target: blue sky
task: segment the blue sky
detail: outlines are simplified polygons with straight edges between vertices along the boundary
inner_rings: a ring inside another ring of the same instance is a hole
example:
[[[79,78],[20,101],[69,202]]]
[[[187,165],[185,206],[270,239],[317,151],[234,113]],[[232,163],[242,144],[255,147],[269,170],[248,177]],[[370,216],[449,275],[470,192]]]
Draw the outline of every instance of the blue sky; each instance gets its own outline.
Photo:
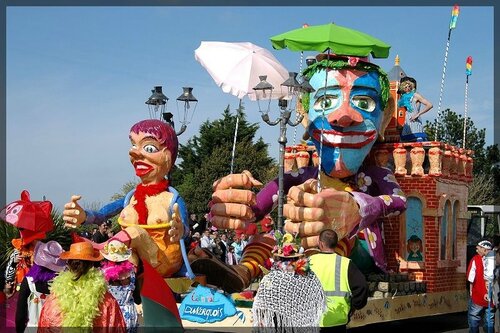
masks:
[[[401,65],[407,74],[417,79],[420,93],[434,104],[434,109],[422,117],[424,121],[434,119],[437,113],[445,49],[452,6],[442,7],[7,7],[7,156],[7,202],[17,200],[23,188],[29,190],[34,200],[40,200],[44,194],[59,210],[72,194],[82,194],[84,204],[108,202],[110,196],[119,191],[123,184],[136,178],[128,159],[128,132],[132,124],[149,116],[145,101],[154,85],[162,85],[164,93],[170,98],[169,107],[177,120],[176,98],[181,94],[183,86],[191,86],[199,102],[193,120],[179,140],[183,143],[196,134],[202,121],[218,119],[228,103],[233,111],[238,105],[238,99],[217,87],[207,72],[194,58],[194,51],[203,41],[250,42],[269,49],[289,71],[299,71],[300,53],[287,50],[272,50],[269,37],[300,27],[305,23],[316,25],[331,22],[371,34],[392,46],[389,58],[373,60],[387,71],[391,70],[396,54],[400,57]],[[450,108],[458,113],[464,113],[465,61],[468,55],[473,57],[473,73],[469,80],[468,111],[476,126],[487,130],[487,144],[493,144],[493,7],[461,7],[457,28],[452,31],[441,110]],[[271,145],[269,154],[278,158],[278,128],[269,126],[261,122],[257,103],[244,99],[248,121],[261,123],[259,134]],[[294,129],[288,128],[289,143],[293,141]],[[273,115],[278,115],[276,106]]]

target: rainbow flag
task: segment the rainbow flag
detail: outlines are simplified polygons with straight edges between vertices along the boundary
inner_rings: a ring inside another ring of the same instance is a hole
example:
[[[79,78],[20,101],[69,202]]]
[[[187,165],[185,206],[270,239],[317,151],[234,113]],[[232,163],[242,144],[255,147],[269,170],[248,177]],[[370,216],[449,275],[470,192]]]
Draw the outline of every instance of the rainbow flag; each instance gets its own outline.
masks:
[[[472,74],[472,57],[470,56],[468,56],[466,60],[466,75],[468,76]]]
[[[449,28],[450,30],[456,28],[456,25],[458,17],[460,10],[459,6],[458,5],[454,5],[453,10],[452,8],[452,13],[451,17],[450,24]]]

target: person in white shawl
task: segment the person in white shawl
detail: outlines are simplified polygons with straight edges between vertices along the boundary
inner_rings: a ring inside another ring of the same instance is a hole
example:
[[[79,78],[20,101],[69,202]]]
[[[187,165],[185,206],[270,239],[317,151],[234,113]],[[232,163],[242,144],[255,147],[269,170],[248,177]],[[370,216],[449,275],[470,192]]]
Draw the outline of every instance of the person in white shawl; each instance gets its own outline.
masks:
[[[326,308],[326,302],[321,283],[314,273],[310,270],[309,259],[298,253],[298,248],[295,244],[286,242],[288,233],[281,238],[277,237],[278,246],[274,250],[274,259],[271,264],[270,270],[260,281],[258,290],[254,300],[252,310],[254,331],[261,332],[319,332],[319,321]]]

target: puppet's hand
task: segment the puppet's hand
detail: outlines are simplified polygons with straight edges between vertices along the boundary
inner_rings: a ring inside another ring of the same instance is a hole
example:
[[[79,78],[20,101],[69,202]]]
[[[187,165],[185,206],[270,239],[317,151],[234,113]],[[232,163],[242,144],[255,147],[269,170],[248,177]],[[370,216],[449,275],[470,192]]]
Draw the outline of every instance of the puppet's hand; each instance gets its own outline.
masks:
[[[339,191],[332,189],[324,189],[318,194],[317,189],[318,181],[314,179],[310,179],[301,185],[290,188],[288,195],[288,201],[284,208],[284,214],[287,219],[285,226],[285,230],[293,234],[297,233],[302,239],[302,244],[303,248],[318,247],[318,235],[323,229],[330,228],[336,231],[339,240],[347,236],[358,225],[361,220],[359,212],[359,208],[353,197],[347,191]]]
[[[184,229],[178,204],[176,202],[173,206],[173,213],[170,221],[171,225],[169,230],[168,233],[170,237],[170,242],[173,243],[179,242],[184,233]]]
[[[217,228],[226,229],[241,229],[245,228],[247,222],[255,222],[255,215],[250,207],[256,203],[256,195],[250,189],[254,186],[260,186],[263,184],[252,177],[250,172],[245,170],[240,174],[232,174],[224,177],[216,181],[213,185],[213,192],[211,206],[211,221]]]
[[[81,199],[81,195],[72,195],[71,201],[64,205],[63,215],[63,219],[65,222],[65,227],[70,228],[75,228],[81,225],[86,219],[86,214],[82,207],[76,202]]]

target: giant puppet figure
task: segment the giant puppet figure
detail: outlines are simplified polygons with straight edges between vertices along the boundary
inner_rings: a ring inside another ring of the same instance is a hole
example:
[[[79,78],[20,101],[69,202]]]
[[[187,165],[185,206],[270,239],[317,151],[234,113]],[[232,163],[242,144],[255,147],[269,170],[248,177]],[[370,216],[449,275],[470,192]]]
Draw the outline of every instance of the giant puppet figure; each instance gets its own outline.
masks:
[[[381,167],[366,165],[365,159],[378,138],[381,138],[393,112],[389,98],[389,82],[386,74],[377,66],[369,62],[366,58],[347,57],[322,54],[317,56],[317,61],[303,72],[315,90],[302,102],[308,110],[308,121],[307,132],[321,157],[320,171],[317,167],[308,167],[285,174],[284,180],[287,203],[284,207],[285,222],[284,230],[300,235],[304,249],[317,247],[319,234],[325,227],[335,230],[347,249],[356,235],[363,238],[376,265],[384,271],[387,267],[384,255],[381,218],[399,214],[406,209],[406,199],[391,171]],[[212,223],[221,228],[243,228],[247,224],[260,219],[277,203],[278,181],[269,182],[256,196],[249,190],[258,183],[249,173],[227,175],[214,184],[213,204],[211,208]],[[250,269],[251,279],[255,272]]]
[[[146,260],[164,277],[171,277],[177,273],[188,276],[193,277],[187,258],[182,238],[188,234],[187,211],[183,200],[174,188],[170,186],[167,177],[177,157],[178,141],[175,132],[171,126],[159,120],[150,119],[141,121],[132,126],[129,136],[131,144],[129,152],[130,160],[136,174],[141,180],[140,184],[126,196],[105,206],[98,212],[85,211],[78,203],[80,196],[72,196],[71,201],[64,206],[63,218],[68,226],[74,227],[84,223],[104,223],[109,217],[119,214],[118,222],[123,229],[111,239],[117,239],[131,247],[134,253],[132,261],[137,263],[139,258]],[[97,248],[101,248],[106,244],[93,244]]]

